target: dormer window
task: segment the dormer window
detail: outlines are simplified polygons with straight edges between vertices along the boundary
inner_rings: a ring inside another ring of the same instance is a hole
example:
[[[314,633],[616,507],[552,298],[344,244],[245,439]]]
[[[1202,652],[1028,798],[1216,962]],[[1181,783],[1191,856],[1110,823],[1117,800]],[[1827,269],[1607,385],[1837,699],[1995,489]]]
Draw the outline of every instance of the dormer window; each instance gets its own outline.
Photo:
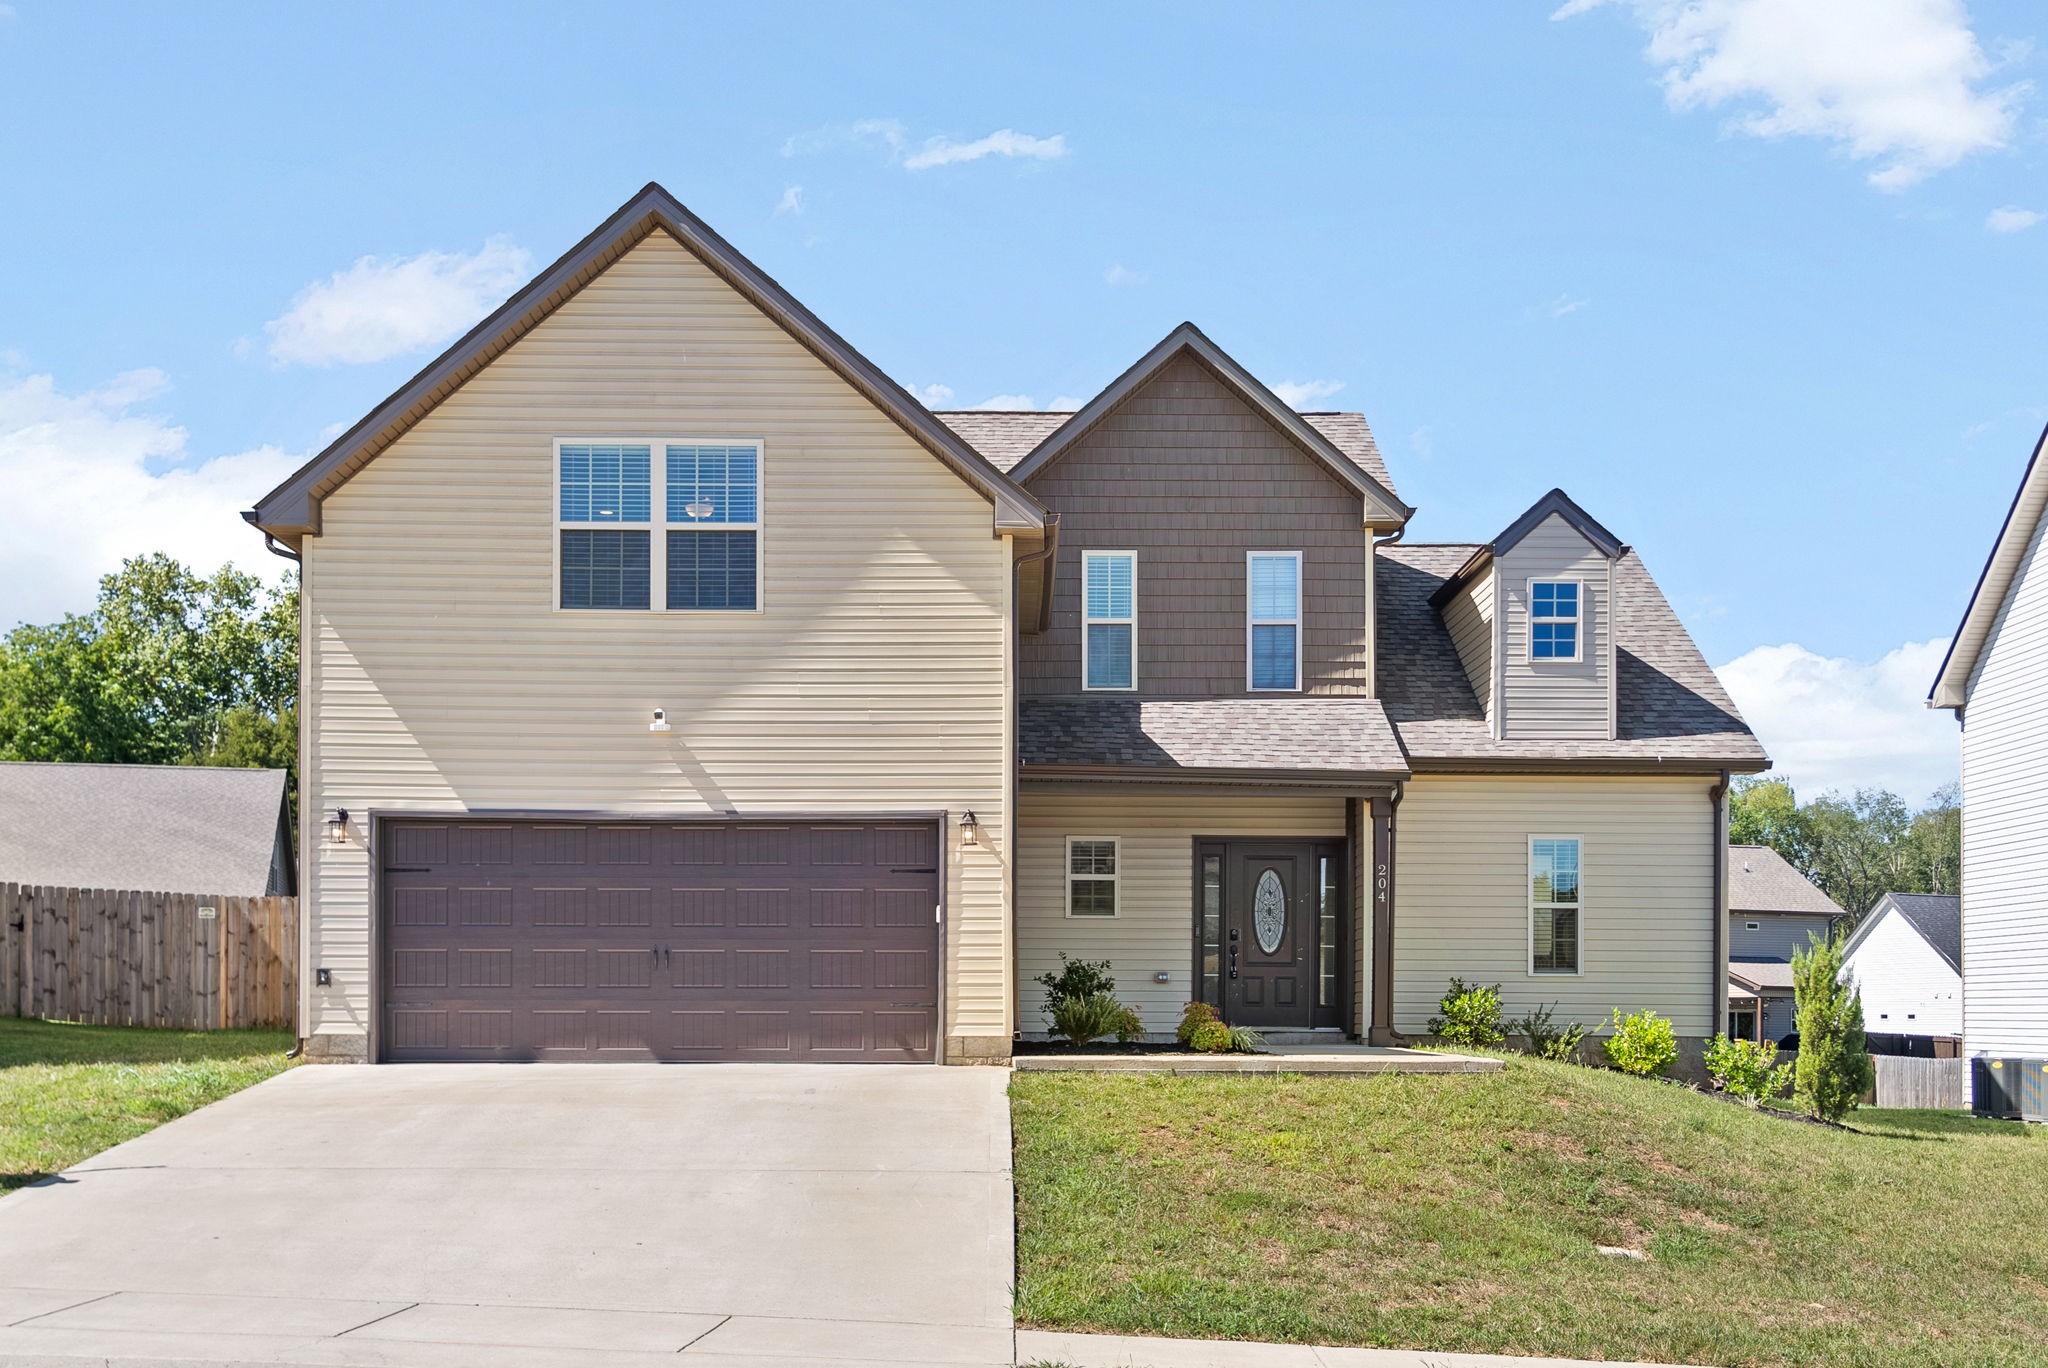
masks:
[[[1576,580],[1535,580],[1530,583],[1530,658],[1534,661],[1577,661],[1581,659],[1581,586]]]

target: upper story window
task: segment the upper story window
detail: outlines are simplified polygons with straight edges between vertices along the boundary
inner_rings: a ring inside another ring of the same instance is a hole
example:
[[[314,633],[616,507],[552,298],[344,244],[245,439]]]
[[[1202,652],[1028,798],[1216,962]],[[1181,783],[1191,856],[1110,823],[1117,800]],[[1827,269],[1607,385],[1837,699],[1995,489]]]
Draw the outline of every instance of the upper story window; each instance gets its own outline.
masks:
[[[1300,612],[1302,556],[1300,552],[1250,552],[1247,557],[1247,621],[1248,687],[1252,690],[1299,690],[1301,686]]]
[[[1084,688],[1092,690],[1130,690],[1135,688],[1135,553],[1127,551],[1085,551],[1082,560],[1084,619],[1082,650]]]
[[[558,604],[561,609],[752,610],[759,606],[761,447],[754,443],[710,443],[649,439],[606,443],[558,442]]]
[[[1576,661],[1580,659],[1581,619],[1581,585],[1575,580],[1535,580],[1530,583],[1531,620],[1530,625],[1530,656],[1532,660]]]
[[[1577,974],[1580,970],[1581,891],[1580,878],[1580,840],[1575,837],[1531,837],[1529,841],[1530,915],[1530,973],[1535,974]]]

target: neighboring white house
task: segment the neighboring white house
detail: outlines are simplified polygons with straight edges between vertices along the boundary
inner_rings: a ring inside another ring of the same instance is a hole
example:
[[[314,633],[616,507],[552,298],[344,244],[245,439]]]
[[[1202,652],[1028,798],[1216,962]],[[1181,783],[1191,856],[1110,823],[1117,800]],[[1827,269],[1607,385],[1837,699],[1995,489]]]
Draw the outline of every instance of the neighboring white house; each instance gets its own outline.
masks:
[[[2048,788],[2048,562],[2041,553],[2044,509],[2048,509],[2048,463],[2041,458],[2048,434],[2043,433],[1930,695],[1930,706],[1954,710],[1962,726],[1962,816],[1961,955],[1964,966],[1963,1033],[1969,1054],[2048,1059],[2048,806],[2042,799]]]
[[[1860,988],[1867,1031],[1922,1036],[1958,1036],[1963,1034],[1963,989],[1960,899],[1952,895],[1886,893],[1863,918],[1845,948],[1844,966]]]

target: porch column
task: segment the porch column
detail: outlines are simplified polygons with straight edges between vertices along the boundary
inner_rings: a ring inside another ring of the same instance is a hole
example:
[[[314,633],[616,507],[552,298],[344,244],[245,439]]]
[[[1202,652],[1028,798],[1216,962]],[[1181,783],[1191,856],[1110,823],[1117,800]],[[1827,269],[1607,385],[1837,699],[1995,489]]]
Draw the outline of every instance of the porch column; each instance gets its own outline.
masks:
[[[1393,1023],[1395,903],[1395,798],[1375,797],[1365,801],[1369,809],[1372,851],[1368,874],[1372,915],[1371,1024],[1367,1040],[1376,1046],[1397,1044]]]

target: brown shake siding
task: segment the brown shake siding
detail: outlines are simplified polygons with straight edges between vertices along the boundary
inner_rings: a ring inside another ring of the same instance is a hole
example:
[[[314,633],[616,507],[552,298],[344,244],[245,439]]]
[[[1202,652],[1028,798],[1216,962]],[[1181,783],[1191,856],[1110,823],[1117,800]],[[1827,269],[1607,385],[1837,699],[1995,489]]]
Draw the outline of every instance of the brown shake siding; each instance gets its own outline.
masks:
[[[1246,551],[1295,549],[1303,553],[1303,684],[1309,694],[1369,693],[1367,538],[1360,499],[1232,393],[1201,362],[1184,355],[1167,366],[1069,451],[1028,482],[1031,493],[1061,516],[1061,544],[1050,631],[1021,639],[1021,690],[1028,694],[1079,692],[1082,551],[1129,550],[1137,552],[1137,688],[1143,694],[1238,695],[1246,693]]]

